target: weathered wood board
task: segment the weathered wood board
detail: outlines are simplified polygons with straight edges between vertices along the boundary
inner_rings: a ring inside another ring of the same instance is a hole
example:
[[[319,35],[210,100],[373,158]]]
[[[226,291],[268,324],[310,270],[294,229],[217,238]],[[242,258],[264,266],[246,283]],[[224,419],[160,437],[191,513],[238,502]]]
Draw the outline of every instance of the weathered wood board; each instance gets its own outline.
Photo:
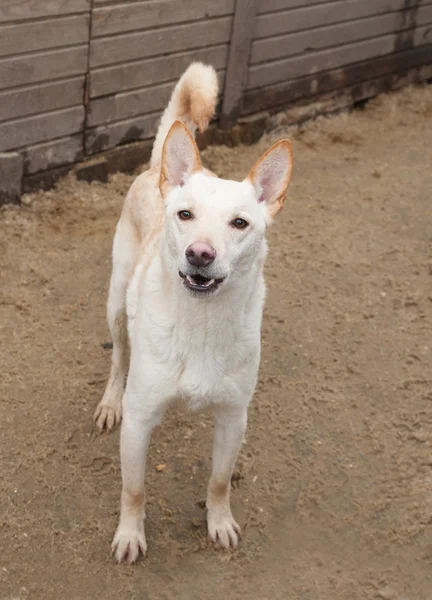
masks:
[[[369,79],[379,78],[415,67],[430,63],[431,46],[422,46],[405,52],[371,59],[328,71],[318,72],[302,77],[262,88],[246,91],[243,98],[241,114],[251,114],[265,110],[277,111],[281,106],[335,90],[342,92],[344,88]]]
[[[92,127],[103,124],[108,124],[113,122],[130,118],[141,114],[160,110],[161,111],[166,107],[173,90],[175,84],[175,80],[168,83],[139,89],[94,99],[90,101],[88,113],[87,126]],[[219,72],[219,89],[223,89],[224,81],[224,72]]]
[[[85,151],[89,154],[93,154],[108,149],[117,145],[137,140],[141,140],[153,137],[155,135],[160,117],[160,111],[150,114],[123,121],[117,122],[87,130]]]
[[[250,51],[253,33],[253,26],[255,21],[258,4],[258,0],[243,0],[238,6],[235,16],[232,29],[225,90],[224,91],[223,105],[221,119],[221,127],[226,128],[233,126],[238,115],[240,101],[247,77]]]
[[[258,14],[262,14],[296,8],[306,7],[308,6],[320,4],[326,4],[330,1],[337,2],[345,2],[345,0],[260,0],[258,8]]]
[[[81,104],[83,97],[83,89],[84,81],[82,76],[57,81],[44,84],[37,84],[22,88],[16,88],[0,93],[0,112],[1,120],[13,119],[26,116],[37,113],[41,113],[52,110]]]
[[[407,7],[407,0],[344,0],[293,9],[289,9],[290,3],[286,2],[288,10],[267,14],[259,15],[256,21],[254,35],[254,39],[258,39],[306,29],[311,29],[341,22],[365,18],[393,11],[401,11]],[[423,5],[431,2],[423,1]]]
[[[84,78],[87,65],[87,47],[84,45],[77,48],[43,52],[11,57],[0,59],[0,90],[5,90],[9,88],[27,85],[34,83],[75,76],[80,74]]]
[[[81,15],[33,22],[29,22],[12,25],[0,25],[0,57],[28,52],[36,52],[41,50],[83,44],[87,44],[89,27],[89,15],[85,14]]]
[[[319,52],[315,52],[266,64],[252,66],[249,71],[247,89],[262,87],[313,73],[330,70],[341,66],[392,53],[398,49],[398,43],[404,41],[407,47],[415,47],[432,43],[432,28],[427,26],[417,29],[412,29],[402,37],[405,32],[365,40],[355,43],[340,46]]]
[[[92,40],[90,51],[90,67],[94,68],[105,65],[114,64],[160,55],[164,55],[196,48],[202,48],[213,45],[228,43],[230,38],[231,31],[232,17],[221,17],[223,18],[212,19],[160,29],[140,31],[128,34]]]
[[[147,0],[131,4],[97,7],[93,10],[92,19],[92,36],[96,38],[108,35],[152,28],[172,24],[174,18],[177,23],[183,22],[188,23],[203,19],[231,15],[234,11],[235,0],[177,0],[156,0],[150,1]]]
[[[362,40],[410,29],[409,21],[406,17],[406,10],[363,19],[351,21],[300,32],[258,40],[253,43],[250,61],[251,65],[289,57],[295,55],[300,55],[326,48],[351,43]],[[416,25],[419,27],[432,22],[432,3],[420,8],[416,15]]]
[[[47,17],[52,17],[60,15],[81,13],[84,12],[88,13],[90,8],[90,0],[1,0],[0,5],[0,23],[6,23],[16,21],[25,21]]]
[[[84,117],[84,106],[77,106],[70,108],[62,109],[58,111],[33,116],[22,119],[0,123],[0,151],[12,150],[29,146],[47,140],[51,140],[75,133],[83,129]]]
[[[430,76],[432,61],[432,0],[43,0],[0,0],[0,151],[18,155],[22,159],[25,182],[37,181],[39,172],[64,173],[75,162],[93,154],[137,140],[151,139],[154,135],[162,112],[168,101],[174,84],[191,62],[198,60],[211,64],[217,69],[222,93],[220,126],[231,127],[238,117],[266,110],[273,112],[285,106],[319,99],[317,109],[327,112],[403,84]]]
[[[172,56],[164,56],[131,63],[96,69],[91,72],[90,83],[90,97],[97,97],[142,87],[160,84],[165,81],[174,81],[180,76],[191,62],[198,60],[211,64],[218,70],[223,69],[226,64],[228,53],[228,44],[217,46],[176,54]]]
[[[65,165],[74,163],[83,159],[83,135],[80,133],[74,135],[39,144],[26,147],[22,152],[24,157],[24,175],[28,175]]]

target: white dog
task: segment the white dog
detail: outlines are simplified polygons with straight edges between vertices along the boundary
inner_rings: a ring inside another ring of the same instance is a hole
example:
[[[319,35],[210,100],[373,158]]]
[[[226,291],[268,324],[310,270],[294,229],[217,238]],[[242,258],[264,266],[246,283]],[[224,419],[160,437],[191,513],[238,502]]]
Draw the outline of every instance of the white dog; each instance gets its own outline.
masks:
[[[217,75],[212,67],[194,62],[182,76],[163,115],[154,145],[150,169],[138,177],[128,193],[114,239],[113,266],[108,303],[108,320],[113,342],[112,368],[105,393],[95,413],[96,426],[109,431],[123,417],[121,431],[121,463],[123,483],[120,520],[112,545],[117,561],[135,562],[140,552],[146,552],[144,525],[144,484],[146,457],[152,430],[161,420],[167,406],[176,398],[186,398],[192,409],[212,407],[215,423],[212,471],[207,492],[207,517],[209,537],[225,548],[237,547],[240,529],[232,515],[230,505],[230,480],[246,428],[247,410],[255,388],[260,356],[260,331],[265,291],[263,268],[267,252],[266,229],[283,205],[292,170],[291,144],[287,139],[278,142],[260,158],[244,181],[238,182],[220,179],[202,167],[193,135],[197,127],[204,131],[213,115],[217,100]]]

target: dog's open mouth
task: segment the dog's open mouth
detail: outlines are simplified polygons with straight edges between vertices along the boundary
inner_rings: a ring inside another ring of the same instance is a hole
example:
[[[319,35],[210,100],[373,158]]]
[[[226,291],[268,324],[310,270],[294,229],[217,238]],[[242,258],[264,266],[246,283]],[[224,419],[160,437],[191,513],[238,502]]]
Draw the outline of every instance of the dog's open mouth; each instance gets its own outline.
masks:
[[[207,278],[203,276],[198,274],[192,275],[186,275],[179,270],[179,275],[183,280],[184,285],[190,290],[201,293],[208,293],[215,290],[224,279],[225,278]]]

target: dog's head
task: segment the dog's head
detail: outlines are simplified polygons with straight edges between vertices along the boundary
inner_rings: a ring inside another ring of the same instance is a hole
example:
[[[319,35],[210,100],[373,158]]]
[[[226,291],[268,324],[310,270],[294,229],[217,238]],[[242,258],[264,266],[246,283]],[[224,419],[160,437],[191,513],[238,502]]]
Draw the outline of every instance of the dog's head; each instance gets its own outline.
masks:
[[[245,180],[238,182],[220,179],[203,171],[197,146],[191,134],[181,122],[176,121],[170,129],[163,148],[160,181],[160,190],[166,204],[166,236],[171,260],[184,286],[193,296],[204,297],[217,293],[219,289],[228,285],[250,269],[262,250],[265,231],[275,215],[282,209],[292,170],[292,154],[290,141],[284,140],[276,143],[259,159]]]

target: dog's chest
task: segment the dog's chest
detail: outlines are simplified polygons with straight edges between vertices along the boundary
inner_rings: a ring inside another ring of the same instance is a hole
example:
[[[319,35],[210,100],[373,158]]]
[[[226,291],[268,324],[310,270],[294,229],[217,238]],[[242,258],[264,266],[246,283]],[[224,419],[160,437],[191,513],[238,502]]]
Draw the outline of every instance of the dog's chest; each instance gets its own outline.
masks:
[[[203,334],[196,332],[186,336],[180,335],[175,350],[175,357],[179,370],[177,385],[179,395],[188,399],[193,406],[208,402],[214,402],[221,401],[225,398],[238,394],[243,384],[242,377],[239,368],[243,363],[243,352],[232,337],[228,335],[225,341],[211,333]]]
[[[199,408],[209,403],[230,401],[250,396],[254,388],[259,364],[260,346],[260,330],[264,290],[263,282],[259,279],[253,289],[253,293],[247,289],[237,296],[221,294],[213,299],[191,299],[180,286],[178,293],[171,287],[165,293],[160,282],[160,270],[157,264],[153,264],[140,281],[138,269],[128,293],[129,330],[133,353],[138,356],[149,379],[157,372],[157,386],[164,385],[169,396],[174,395],[188,399],[192,408]]]
[[[187,399],[192,409],[197,409],[211,403],[231,401],[250,395],[254,387],[260,354],[259,323],[250,322],[246,319],[242,322],[226,313],[199,311],[184,314],[176,312],[162,317],[160,304],[158,309],[148,307],[145,331],[141,329],[141,342],[145,336],[146,355],[158,365],[162,365],[169,388],[175,390],[175,395]]]

